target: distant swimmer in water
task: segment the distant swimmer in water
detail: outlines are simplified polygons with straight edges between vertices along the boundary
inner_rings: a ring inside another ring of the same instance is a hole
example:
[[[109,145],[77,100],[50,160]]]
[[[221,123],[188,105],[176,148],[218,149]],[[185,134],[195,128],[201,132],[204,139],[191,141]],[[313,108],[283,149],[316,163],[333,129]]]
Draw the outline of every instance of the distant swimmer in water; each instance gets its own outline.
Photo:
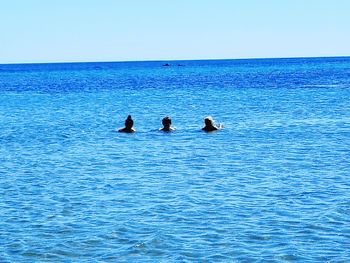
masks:
[[[131,133],[133,133],[137,131],[133,128],[134,122],[131,116],[132,115],[128,115],[127,119],[125,121],[125,127],[118,130],[118,132]]]
[[[216,131],[222,128],[221,124],[218,128],[216,125],[215,125],[213,120],[212,117],[207,117],[204,119],[205,125],[206,126],[202,128],[203,131],[208,132]]]
[[[175,131],[175,128],[173,127],[171,127],[172,122],[170,118],[171,117],[166,116],[166,117],[162,119],[162,123],[164,127],[159,130],[167,132]]]

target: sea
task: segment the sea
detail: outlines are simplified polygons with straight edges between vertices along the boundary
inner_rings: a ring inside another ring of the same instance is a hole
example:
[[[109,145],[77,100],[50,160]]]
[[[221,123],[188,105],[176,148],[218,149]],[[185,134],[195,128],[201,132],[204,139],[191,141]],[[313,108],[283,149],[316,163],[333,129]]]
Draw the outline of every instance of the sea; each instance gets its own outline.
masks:
[[[125,62],[33,64],[0,64],[0,262],[303,262],[350,262],[350,57],[314,58]],[[225,128],[207,134],[201,130],[208,115]],[[118,133],[128,115],[133,117],[136,134]],[[169,133],[159,131],[164,116],[169,116],[177,131]]]

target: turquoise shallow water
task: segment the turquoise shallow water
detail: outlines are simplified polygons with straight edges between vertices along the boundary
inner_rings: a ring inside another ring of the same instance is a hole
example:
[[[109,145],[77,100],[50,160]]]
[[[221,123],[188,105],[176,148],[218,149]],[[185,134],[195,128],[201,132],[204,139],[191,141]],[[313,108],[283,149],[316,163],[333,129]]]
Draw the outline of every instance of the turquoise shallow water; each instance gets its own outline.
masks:
[[[320,58],[316,59],[284,59],[169,62],[171,67],[163,67],[163,62],[0,65],[0,262],[272,262],[350,262],[350,58]],[[226,129],[210,134],[201,133],[203,118],[208,115],[224,125]],[[121,134],[114,131],[122,126],[128,113],[134,117],[137,134]],[[159,133],[162,117],[170,115],[178,131],[170,134]]]

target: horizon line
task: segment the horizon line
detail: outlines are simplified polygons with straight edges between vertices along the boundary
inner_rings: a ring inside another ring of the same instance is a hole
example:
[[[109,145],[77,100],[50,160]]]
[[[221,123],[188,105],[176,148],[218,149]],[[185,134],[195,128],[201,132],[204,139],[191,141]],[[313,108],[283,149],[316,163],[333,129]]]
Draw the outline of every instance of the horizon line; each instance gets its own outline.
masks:
[[[289,56],[283,57],[255,57],[233,58],[209,58],[187,59],[161,59],[157,60],[157,59],[134,60],[119,60],[111,61],[113,60],[89,61],[64,61],[42,62],[18,62],[0,63],[0,65],[19,65],[48,64],[72,64],[77,63],[75,64],[84,63],[118,63],[153,62],[169,62],[174,61],[172,62],[181,61],[206,61],[223,60],[221,61],[228,60],[249,60],[280,59],[307,59],[330,58],[346,58],[350,57],[350,55],[337,55],[335,56],[293,56],[287,57]]]

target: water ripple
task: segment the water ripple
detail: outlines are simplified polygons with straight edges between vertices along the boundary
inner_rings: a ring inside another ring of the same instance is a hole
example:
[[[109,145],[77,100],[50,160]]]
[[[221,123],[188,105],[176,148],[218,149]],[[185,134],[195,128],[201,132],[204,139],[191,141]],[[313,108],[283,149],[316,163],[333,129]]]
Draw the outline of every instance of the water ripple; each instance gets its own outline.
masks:
[[[349,178],[350,170],[350,121],[348,59],[333,59],[322,60],[238,61],[192,62],[185,67],[167,70],[153,62],[148,64],[48,65],[43,68],[33,65],[21,70],[3,70],[0,76],[0,262],[7,262],[159,262],[348,262],[350,258],[348,246],[350,238],[350,190]],[[225,125],[225,129],[217,133],[207,134],[201,132],[203,117],[210,114]],[[133,115],[138,132],[132,135],[115,132],[129,113]],[[158,132],[161,118],[169,114],[178,130],[170,135]]]

